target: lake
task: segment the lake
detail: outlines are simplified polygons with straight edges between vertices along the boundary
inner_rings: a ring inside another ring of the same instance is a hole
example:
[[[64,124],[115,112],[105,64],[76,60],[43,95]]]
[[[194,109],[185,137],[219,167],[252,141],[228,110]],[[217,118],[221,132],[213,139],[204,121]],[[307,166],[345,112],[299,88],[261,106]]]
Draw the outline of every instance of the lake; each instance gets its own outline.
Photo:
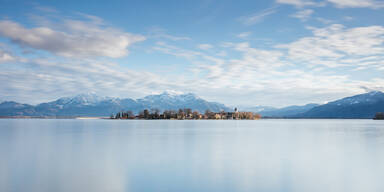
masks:
[[[364,120],[269,120],[245,121],[225,120],[221,121],[209,120],[153,120],[86,120],[64,119],[0,119],[0,192],[7,192],[118,192],[236,192],[256,191],[269,192],[380,192],[384,191],[384,121]]]

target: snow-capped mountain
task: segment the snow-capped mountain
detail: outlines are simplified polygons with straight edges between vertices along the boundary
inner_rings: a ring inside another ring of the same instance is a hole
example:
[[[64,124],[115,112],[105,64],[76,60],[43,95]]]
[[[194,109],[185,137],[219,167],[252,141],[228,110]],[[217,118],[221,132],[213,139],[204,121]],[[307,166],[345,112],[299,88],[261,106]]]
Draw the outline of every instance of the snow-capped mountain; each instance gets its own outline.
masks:
[[[373,91],[368,93],[356,95],[351,97],[348,97],[315,107],[304,113],[297,115],[297,117],[314,118],[373,118],[377,112],[384,112],[384,93],[379,91]]]
[[[35,106],[13,102],[4,102],[0,104],[0,115],[3,116],[108,116],[113,113],[130,110],[136,113],[145,109],[159,109],[160,111],[169,110],[177,110],[180,108],[190,108],[193,110],[197,110],[202,113],[206,110],[215,111],[222,111],[220,110],[230,111],[231,109],[222,104],[214,102],[209,102],[191,93],[182,94],[182,93],[168,91],[163,93],[151,95],[138,99],[134,99],[126,98],[124,99],[108,97],[101,97],[93,93],[80,94],[73,97],[64,97],[54,101],[45,103],[42,103]]]
[[[373,118],[377,112],[384,112],[384,93],[379,91],[373,91],[371,92],[357,95],[337,100],[323,105],[313,104],[309,104],[301,106],[290,106],[282,108],[275,108],[263,106],[249,107],[245,107],[239,109],[243,110],[247,110],[261,114],[264,117],[272,117],[295,118]]]
[[[161,110],[165,110],[185,108],[190,108],[193,110],[197,110],[203,113],[206,109],[213,111],[220,111],[224,110],[227,111],[232,110],[224,105],[219,103],[206,101],[200,98],[196,95],[191,93],[183,94],[177,94],[168,92],[164,92],[164,93],[156,95],[150,95],[136,101],[149,108],[156,108]]]
[[[35,108],[37,116],[106,116],[117,111],[121,111],[127,106],[132,107],[136,107],[136,102],[131,99],[123,99],[108,97],[102,97],[97,95],[93,93],[85,93],[87,94],[82,94],[71,97],[64,97],[57,100],[51,102],[38,104]]]
[[[328,103],[328,104],[333,105],[343,106],[354,105],[361,103],[370,104],[376,103],[382,101],[383,101],[384,97],[384,93],[383,93],[379,91],[373,91],[368,93],[352,96],[353,97],[348,97]]]
[[[274,109],[270,109],[266,108],[265,110],[259,112],[262,116],[267,117],[290,117],[294,116],[298,114],[304,113],[319,105],[320,104],[305,104],[307,105],[299,106],[295,105],[282,108]]]
[[[8,101],[0,103],[0,116],[108,116],[113,113],[130,110],[136,113],[145,109],[174,110],[181,108],[190,108],[193,110],[197,110],[202,113],[206,110],[215,111],[233,111],[233,109],[227,107],[223,104],[213,102],[209,102],[193,94],[189,93],[170,92],[168,91],[163,93],[150,95],[139,99],[103,97],[98,96],[92,93],[82,94],[72,97],[66,97],[50,102],[39,104],[35,106]],[[321,105],[313,104],[309,104],[302,106],[293,106],[277,109],[268,107],[240,108],[240,110],[258,112],[263,116],[280,117],[307,118],[372,118],[378,112],[384,112],[384,93],[377,91],[367,93],[348,97]]]
[[[113,99],[114,98],[102,97],[101,97],[97,95],[94,93],[86,93],[84,94],[80,94],[73,97],[65,97],[58,99],[55,103],[68,106],[69,105],[95,105],[101,102],[109,99]]]

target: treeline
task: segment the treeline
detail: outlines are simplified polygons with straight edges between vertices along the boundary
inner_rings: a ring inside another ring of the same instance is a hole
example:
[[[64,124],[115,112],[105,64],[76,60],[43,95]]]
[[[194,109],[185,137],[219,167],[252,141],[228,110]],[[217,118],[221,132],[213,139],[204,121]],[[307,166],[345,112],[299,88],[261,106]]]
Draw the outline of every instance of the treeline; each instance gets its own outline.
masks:
[[[383,112],[380,112],[376,113],[376,114],[374,118],[376,120],[384,120],[384,113]]]
[[[138,115],[136,115],[131,111],[122,112],[118,112],[116,115],[112,114],[110,118],[113,119],[170,119],[176,119],[180,120],[189,119],[227,119],[246,119],[251,120],[260,119],[261,115],[250,112],[238,112],[236,109],[235,112],[224,112],[226,111],[218,112],[211,112],[210,110],[206,110],[204,114],[202,114],[197,111],[193,111],[189,108],[184,108],[177,111],[173,110],[166,110],[161,113],[159,109],[153,109],[149,110],[147,109],[140,111]]]

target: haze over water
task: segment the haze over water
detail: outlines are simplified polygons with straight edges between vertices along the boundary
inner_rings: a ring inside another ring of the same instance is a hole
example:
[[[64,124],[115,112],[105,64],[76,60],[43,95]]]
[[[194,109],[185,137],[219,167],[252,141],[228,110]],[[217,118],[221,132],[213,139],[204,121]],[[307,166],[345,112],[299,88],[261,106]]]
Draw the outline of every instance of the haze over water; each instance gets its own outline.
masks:
[[[233,191],[256,191],[275,192],[280,191],[321,192],[328,191],[369,192],[384,191],[384,130],[384,121],[362,120],[270,120],[248,121],[159,121],[121,120],[79,120],[1,119],[0,124],[0,191],[13,192],[70,191],[74,192],[89,191],[143,192],[148,191],[208,191],[212,192]]]

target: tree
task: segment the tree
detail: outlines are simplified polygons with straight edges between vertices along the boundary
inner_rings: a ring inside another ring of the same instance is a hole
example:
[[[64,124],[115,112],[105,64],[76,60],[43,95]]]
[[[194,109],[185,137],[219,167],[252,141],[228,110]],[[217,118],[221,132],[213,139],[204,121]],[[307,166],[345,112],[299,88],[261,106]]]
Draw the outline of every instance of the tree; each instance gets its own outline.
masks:
[[[177,118],[177,112],[175,110],[171,110],[169,111],[170,113],[170,118],[175,119]]]
[[[195,119],[200,119],[200,115],[198,111],[194,111],[192,114],[192,118]]]
[[[146,108],[143,112],[144,118],[145,119],[149,119],[149,112]]]
[[[120,119],[121,117],[121,116],[120,112],[118,112],[115,117],[115,119]]]
[[[123,111],[121,113],[121,118],[123,119],[127,119],[128,118],[128,114]]]
[[[151,113],[152,119],[159,119],[160,115],[160,110],[156,108],[155,109],[151,109]]]
[[[132,111],[130,111],[130,110],[126,112],[128,120],[129,119],[134,119],[135,117],[135,116]]]
[[[140,111],[138,117],[140,118],[138,119],[143,119],[144,117],[144,111]]]
[[[183,110],[181,109],[179,109],[177,116],[178,119],[185,119],[185,114]]]
[[[384,113],[383,112],[380,112],[376,113],[376,114],[374,118],[376,120],[383,120],[384,118]]]
[[[205,118],[209,119],[210,117],[211,112],[208,108],[207,111],[206,109],[204,114]]]

